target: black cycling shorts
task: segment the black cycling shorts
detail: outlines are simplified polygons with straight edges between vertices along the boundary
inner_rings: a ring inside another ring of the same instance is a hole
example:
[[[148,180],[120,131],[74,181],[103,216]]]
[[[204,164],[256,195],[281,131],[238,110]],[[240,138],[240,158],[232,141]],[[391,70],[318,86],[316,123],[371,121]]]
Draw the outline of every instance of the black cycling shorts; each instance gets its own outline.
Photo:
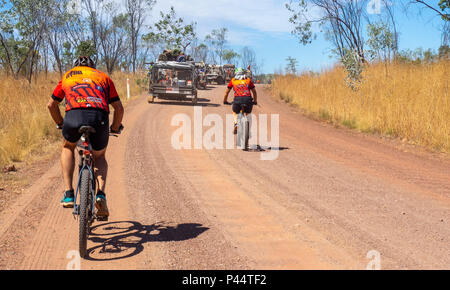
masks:
[[[76,109],[66,112],[63,125],[62,134],[66,140],[72,143],[76,143],[80,139],[82,134],[79,133],[79,129],[83,126],[90,126],[94,128],[96,132],[89,137],[93,150],[98,151],[105,149],[107,147],[109,139],[109,113],[101,110],[87,109]]]
[[[232,109],[234,113],[239,114],[241,110],[242,106],[244,106],[243,112],[247,114],[249,114],[252,112],[253,106],[253,101],[252,97],[235,97],[234,101],[233,102]]]

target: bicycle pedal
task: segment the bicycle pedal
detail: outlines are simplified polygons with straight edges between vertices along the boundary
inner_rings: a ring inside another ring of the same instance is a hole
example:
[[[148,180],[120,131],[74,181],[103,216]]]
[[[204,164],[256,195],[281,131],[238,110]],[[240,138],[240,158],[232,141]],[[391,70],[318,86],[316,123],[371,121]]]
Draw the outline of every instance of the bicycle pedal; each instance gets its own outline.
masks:
[[[97,221],[108,221],[109,217],[107,216],[97,216]]]

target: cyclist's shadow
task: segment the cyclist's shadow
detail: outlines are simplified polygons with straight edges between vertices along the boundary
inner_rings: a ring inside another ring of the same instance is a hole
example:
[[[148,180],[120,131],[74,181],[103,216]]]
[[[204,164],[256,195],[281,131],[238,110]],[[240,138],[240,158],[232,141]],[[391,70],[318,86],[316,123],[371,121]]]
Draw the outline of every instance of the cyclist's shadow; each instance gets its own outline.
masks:
[[[188,240],[196,237],[208,229],[200,224],[188,223],[175,226],[169,226],[162,222],[151,225],[143,225],[135,221],[118,221],[97,225],[92,228],[88,239],[96,245],[87,249],[87,260],[100,261],[108,261],[128,258],[136,255],[143,251],[145,242],[157,242],[180,241]]]

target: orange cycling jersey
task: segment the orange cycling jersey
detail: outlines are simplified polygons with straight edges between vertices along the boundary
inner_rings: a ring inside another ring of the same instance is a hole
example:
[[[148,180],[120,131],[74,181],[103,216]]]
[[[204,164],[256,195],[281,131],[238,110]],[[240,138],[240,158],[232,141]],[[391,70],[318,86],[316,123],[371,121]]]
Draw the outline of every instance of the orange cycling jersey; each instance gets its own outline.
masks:
[[[238,97],[251,97],[251,90],[256,87],[255,86],[251,80],[252,79],[248,78],[243,80],[238,80],[234,78],[230,81],[230,82],[228,86],[229,89],[234,89],[235,94],[235,98]]]
[[[120,100],[113,82],[108,75],[98,70],[88,67],[81,66],[79,67],[75,67],[66,73],[55,89],[52,96],[53,99],[60,102],[65,98],[66,102],[66,112],[75,109],[86,109],[86,108],[103,110],[109,113],[109,104],[114,102]]]

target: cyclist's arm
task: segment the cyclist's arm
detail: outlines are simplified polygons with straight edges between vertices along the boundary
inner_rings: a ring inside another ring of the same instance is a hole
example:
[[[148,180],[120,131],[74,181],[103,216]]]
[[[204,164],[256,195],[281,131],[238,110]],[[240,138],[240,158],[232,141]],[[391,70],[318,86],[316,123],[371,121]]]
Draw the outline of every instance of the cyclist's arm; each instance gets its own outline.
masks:
[[[253,95],[253,100],[256,104],[257,102],[257,97],[258,99],[256,88],[252,88],[251,91]]]
[[[113,120],[111,127],[112,130],[116,132],[120,131],[120,128],[122,124],[122,121],[124,113],[124,109],[121,101],[117,92],[115,88],[114,82],[108,77],[109,87],[109,98],[108,102],[113,108],[114,109]]]
[[[55,122],[58,125],[62,125],[64,120],[62,116],[59,108],[59,104],[60,102],[52,98],[51,98],[47,106],[50,112],[52,118]]]
[[[224,103],[227,103],[228,96],[231,91],[233,87],[232,82],[232,80],[231,80],[227,87],[227,89],[225,93],[224,99]]]
[[[121,101],[119,100],[116,101],[110,104],[114,108],[114,112],[112,126],[111,126],[113,131],[119,131],[121,126],[124,113],[124,109]]]
[[[59,104],[64,98],[65,94],[62,88],[62,81],[60,81],[53,92],[52,96],[51,97],[47,106],[50,112],[51,116],[57,125],[62,125],[64,120],[62,116],[59,108]]]
[[[228,98],[228,96],[231,90],[232,89],[228,88],[227,89],[225,93],[224,99],[224,103],[226,103]]]

